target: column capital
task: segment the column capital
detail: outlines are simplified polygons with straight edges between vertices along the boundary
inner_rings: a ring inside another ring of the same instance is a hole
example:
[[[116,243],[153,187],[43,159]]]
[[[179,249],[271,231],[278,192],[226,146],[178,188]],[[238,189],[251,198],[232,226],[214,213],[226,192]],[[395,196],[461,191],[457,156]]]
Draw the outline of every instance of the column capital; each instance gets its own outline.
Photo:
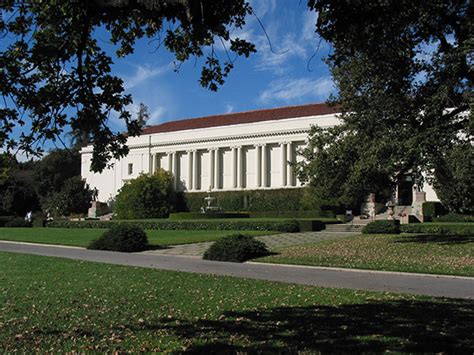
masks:
[[[291,143],[290,141],[281,141],[280,140],[279,145],[285,145]]]
[[[265,145],[265,143],[257,143],[252,146],[256,147],[260,147]]]
[[[169,155],[173,154],[176,152],[174,151],[167,151],[166,154]]]
[[[235,145],[230,147],[232,149],[238,149],[242,148],[242,145]]]

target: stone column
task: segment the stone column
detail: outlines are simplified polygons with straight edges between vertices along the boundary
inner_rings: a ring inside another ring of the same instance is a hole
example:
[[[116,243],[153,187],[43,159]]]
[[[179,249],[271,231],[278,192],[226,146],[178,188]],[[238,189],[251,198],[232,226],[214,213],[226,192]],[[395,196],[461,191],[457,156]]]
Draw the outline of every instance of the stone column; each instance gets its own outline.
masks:
[[[173,155],[173,173],[174,177],[175,185],[176,190],[178,190],[179,179],[178,175],[179,163],[178,157],[179,159],[178,152],[174,152]]]
[[[243,157],[244,152],[244,148],[241,146],[239,146],[238,149],[238,162],[237,166],[238,182],[238,186],[239,188],[243,188],[244,186],[244,155]]]
[[[194,171],[193,176],[193,190],[198,190],[199,188],[199,179],[200,175],[199,166],[199,154],[198,150],[194,150],[193,153],[193,167]]]
[[[290,163],[294,163],[293,156],[293,146],[292,142],[288,142],[287,145],[287,186],[294,186],[294,168]]]
[[[168,171],[171,173],[173,173],[173,154],[175,153],[171,152],[167,152],[168,160]]]
[[[209,187],[210,189],[214,189],[216,184],[215,183],[214,175],[215,161],[215,150],[216,149],[213,148],[209,149],[209,164],[210,162],[209,169],[209,182],[210,186]]]
[[[267,187],[268,185],[268,159],[267,148],[267,144],[263,144],[261,148],[262,158],[262,182],[261,186],[263,187]]]
[[[221,170],[220,163],[220,152],[219,148],[215,148],[214,153],[214,160],[215,164],[214,165],[214,187],[215,189],[219,189],[221,188],[220,173],[220,168]]]
[[[237,147],[232,147],[233,151],[233,166],[232,164],[233,170],[233,187],[236,188],[237,188],[238,184],[238,147],[236,146]]]
[[[157,170],[160,169],[161,165],[160,167],[160,158],[158,153],[157,152],[154,156],[154,170],[153,172],[159,171]]]
[[[262,162],[261,149],[261,145],[259,144],[257,144],[253,147],[255,147],[255,153],[256,159],[255,157],[256,165],[256,169],[255,167],[256,175],[256,187],[261,187],[262,183],[261,175],[262,171]]]
[[[193,173],[193,159],[194,151],[190,150],[187,151],[188,157],[188,175],[187,190],[192,190],[193,186],[193,178],[194,180]]]
[[[280,143],[281,153],[281,186],[284,187],[287,185],[287,155],[286,142],[282,142]]]

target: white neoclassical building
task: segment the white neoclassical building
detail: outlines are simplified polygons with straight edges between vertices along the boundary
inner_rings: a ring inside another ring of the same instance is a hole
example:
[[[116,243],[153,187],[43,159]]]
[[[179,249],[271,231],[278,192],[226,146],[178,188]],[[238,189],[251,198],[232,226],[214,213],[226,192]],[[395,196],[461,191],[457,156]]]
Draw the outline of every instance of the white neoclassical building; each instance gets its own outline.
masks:
[[[121,159],[113,161],[112,167],[98,174],[90,171],[92,148],[88,146],[82,150],[82,176],[91,187],[98,189],[100,201],[106,201],[117,194],[118,190],[131,179],[135,178],[141,173],[147,173],[162,168],[172,172],[178,189],[190,192],[217,191],[294,188],[302,186],[289,163],[302,159],[297,153],[298,149],[304,146],[311,126],[330,127],[338,124],[337,111],[325,104],[304,105],[233,113],[167,122],[159,125],[146,127],[141,136],[129,138],[127,143],[130,149],[129,155]],[[426,190],[428,200],[437,200],[435,192],[428,186]]]

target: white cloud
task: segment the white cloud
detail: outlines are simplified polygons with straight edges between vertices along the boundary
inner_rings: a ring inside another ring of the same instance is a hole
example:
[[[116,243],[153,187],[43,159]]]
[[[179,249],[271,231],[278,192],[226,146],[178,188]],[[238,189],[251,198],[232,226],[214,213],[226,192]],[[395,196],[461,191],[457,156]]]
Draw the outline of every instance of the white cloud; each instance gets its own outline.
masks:
[[[226,104],[225,109],[225,113],[230,113],[234,111],[234,106],[230,104]]]
[[[149,125],[154,125],[160,123],[160,119],[161,120],[163,115],[166,111],[166,108],[164,107],[158,106],[152,110],[150,114],[150,118],[147,123]]]
[[[138,86],[151,79],[157,76],[166,72],[170,67],[169,65],[154,67],[147,65],[136,65],[135,68],[135,72],[130,76],[123,76],[124,86],[125,89],[128,90]]]
[[[261,92],[258,99],[260,103],[266,104],[277,101],[288,103],[296,103],[304,99],[325,100],[334,89],[334,85],[330,77],[324,77],[317,79],[302,78],[296,79],[282,79],[271,82],[266,89]]]
[[[260,18],[274,11],[276,7],[276,0],[250,0],[249,2],[252,7],[252,8],[256,15],[260,17]]]
[[[262,71],[270,71],[276,74],[281,74],[287,71],[288,67],[287,65],[290,60],[297,58],[305,60],[308,55],[308,51],[302,43],[299,43],[297,39],[293,33],[288,33],[282,37],[281,41],[276,43],[272,41],[272,48],[265,37],[259,37],[256,47],[260,49],[257,53],[258,61],[256,65],[256,69]],[[278,35],[272,36],[269,39],[278,38]],[[277,31],[272,31],[273,33],[277,33]]]
[[[310,41],[319,38],[315,31],[316,29],[316,23],[318,18],[318,14],[314,11],[307,11],[304,13],[303,20],[303,24],[301,32],[301,39],[306,41]]]

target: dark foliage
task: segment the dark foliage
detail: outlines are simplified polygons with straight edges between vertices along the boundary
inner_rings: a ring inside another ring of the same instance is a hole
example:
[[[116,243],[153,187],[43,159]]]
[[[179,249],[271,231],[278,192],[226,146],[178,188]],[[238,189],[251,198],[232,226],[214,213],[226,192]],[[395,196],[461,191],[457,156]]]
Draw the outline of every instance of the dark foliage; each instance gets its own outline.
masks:
[[[60,191],[54,193],[43,201],[43,208],[58,216],[69,216],[72,214],[83,214],[87,213],[91,202],[96,196],[96,191],[91,189],[87,183],[79,176],[75,176],[65,180]]]
[[[335,206],[326,206],[321,203],[314,202],[310,203],[307,202],[311,193],[302,188],[297,189],[248,190],[246,191],[225,191],[213,192],[211,196],[216,197],[216,203],[223,211],[244,212],[252,212],[251,216],[260,217],[294,217],[298,218],[317,217],[334,217]],[[190,212],[199,212],[204,203],[204,199],[208,193],[193,193],[185,193],[186,202]],[[312,198],[317,201],[317,196]]]
[[[0,85],[3,94],[13,103],[7,107],[0,108],[0,147],[11,151],[17,148],[29,153],[38,154],[43,151],[36,142],[46,139],[59,140],[62,133],[69,127],[86,141],[94,145],[92,168],[95,172],[103,170],[111,158],[120,158],[129,152],[125,144],[127,136],[139,135],[141,129],[139,121],[132,118],[127,106],[133,102],[132,97],[124,92],[123,80],[112,74],[112,65],[116,60],[133,53],[137,41],[144,39],[150,42],[152,51],[161,46],[173,54],[178,65],[192,58],[204,58],[199,82],[203,87],[216,91],[235,65],[228,55],[224,60],[216,55],[216,46],[223,46],[228,41],[226,51],[236,56],[248,56],[255,51],[255,46],[245,40],[232,35],[232,31],[244,27],[246,16],[252,12],[250,5],[244,0],[184,1],[27,1],[5,0],[0,3],[3,19],[0,23],[0,31],[5,42],[0,51],[0,66],[2,70]],[[118,117],[126,122],[128,132],[114,132],[106,123],[112,111],[118,112]],[[33,129],[25,130],[19,138],[11,132],[25,124],[24,115],[25,111]],[[110,43],[114,52],[109,51]]]
[[[59,228],[109,228],[113,225],[127,224],[139,226],[145,229],[168,230],[249,230],[278,231],[278,225],[282,221],[253,221],[250,219],[235,219],[237,220],[217,221],[212,220],[204,221],[194,221],[190,220],[186,221],[154,220],[124,221],[99,221],[93,220],[81,221],[55,220],[47,225],[48,227]],[[324,229],[325,224],[321,221],[317,220],[305,220],[297,220],[300,226],[300,231],[318,231]]]
[[[276,225],[277,230],[281,232],[294,233],[300,232],[300,225],[298,221],[296,220],[291,220],[287,221],[281,222]]]
[[[145,250],[148,248],[148,240],[146,234],[143,229],[137,226],[122,224],[124,225],[114,225],[109,229],[99,238],[93,241],[89,244],[88,249],[103,250],[123,252],[137,252]]]
[[[241,262],[270,254],[266,246],[263,242],[257,240],[251,236],[236,234],[218,240],[203,254],[203,259],[208,260],[236,262]]]
[[[239,218],[248,218],[250,217],[248,213],[236,212],[235,213],[229,212],[211,212],[207,213],[191,212],[182,212],[180,213],[172,213],[168,216],[170,220],[183,220],[206,219],[216,219]]]
[[[399,234],[400,232],[400,228],[399,221],[379,220],[381,221],[375,221],[368,224],[362,229],[362,233],[365,234]]]
[[[32,227],[32,223],[25,220],[24,218],[18,217],[19,218],[14,218],[8,221],[3,225],[6,227],[20,227],[18,228]]]
[[[116,219],[140,219],[167,218],[171,212],[176,211],[177,199],[177,195],[174,186],[174,180],[172,174],[162,169],[150,176],[143,174],[124,185],[120,190],[116,198],[115,209]]]
[[[448,214],[438,217],[433,220],[435,222],[460,222],[464,223],[469,222],[474,222],[474,215],[465,215],[453,213],[448,213]]]
[[[435,218],[443,215],[447,213],[447,211],[445,207],[439,202],[434,202],[430,201],[428,202],[424,202],[422,206],[423,217],[425,222],[427,222],[431,221]]]
[[[300,178],[309,182],[323,200],[338,201],[344,204],[358,204],[364,201],[369,192],[377,193],[377,201],[385,202],[397,184],[410,174],[418,188],[423,185],[426,176],[434,181],[443,203],[451,209],[465,214],[472,205],[472,129],[470,124],[474,111],[472,63],[472,50],[474,42],[474,9],[471,1],[461,0],[338,1],[326,0],[310,0],[307,5],[318,14],[316,31],[321,38],[330,43],[332,49],[327,59],[337,91],[330,101],[339,106],[341,125],[327,129],[314,128],[310,134],[310,144],[304,152],[307,163],[300,164],[302,171]],[[463,146],[466,154],[457,154],[457,159],[449,158],[455,146]]]
[[[400,229],[402,233],[422,233],[433,234],[448,235],[452,234],[457,235],[474,235],[474,224],[467,223],[463,224],[429,224],[420,223],[418,224],[413,224],[401,225]]]

